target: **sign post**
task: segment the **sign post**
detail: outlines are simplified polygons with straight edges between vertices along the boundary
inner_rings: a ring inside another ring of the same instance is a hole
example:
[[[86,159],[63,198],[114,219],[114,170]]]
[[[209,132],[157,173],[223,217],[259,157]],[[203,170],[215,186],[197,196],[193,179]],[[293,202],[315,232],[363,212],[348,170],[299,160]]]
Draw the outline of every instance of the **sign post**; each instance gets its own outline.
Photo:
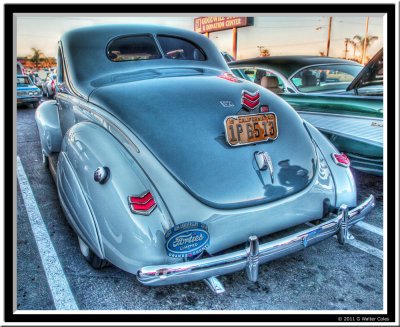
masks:
[[[237,28],[253,25],[253,17],[216,17],[213,16],[209,17],[198,17],[194,19],[194,31],[203,34],[208,37],[210,32],[213,32],[225,30],[232,29],[232,35],[233,39],[232,50],[233,56],[236,61],[237,53]]]

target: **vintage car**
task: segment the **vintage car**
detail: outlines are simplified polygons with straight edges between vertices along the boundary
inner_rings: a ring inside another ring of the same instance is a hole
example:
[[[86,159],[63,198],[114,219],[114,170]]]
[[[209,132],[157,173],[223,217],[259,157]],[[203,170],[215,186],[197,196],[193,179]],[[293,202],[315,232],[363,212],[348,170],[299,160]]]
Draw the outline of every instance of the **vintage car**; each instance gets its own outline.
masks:
[[[326,57],[304,56],[284,56],[257,58],[228,63],[234,75],[254,82],[278,94],[290,104],[300,115],[304,119],[312,124],[325,134],[337,148],[345,153],[351,159],[352,167],[361,171],[378,175],[382,175],[383,169],[383,52],[381,49],[368,64],[365,68],[357,63],[347,60]]]
[[[16,80],[17,78],[17,105],[24,104],[32,104],[35,109],[38,106],[41,99],[42,93],[40,89],[36,86],[34,85],[29,76],[25,75],[17,75]]]
[[[44,95],[48,98],[54,98],[56,91],[56,83],[57,75],[52,73],[49,73],[45,80],[42,84],[42,88]]]
[[[245,269],[251,282],[257,280],[259,264],[284,256],[337,234],[341,245],[347,241],[349,228],[367,215],[376,204],[372,195],[357,205],[355,184],[346,155],[342,154],[312,125],[303,121],[286,102],[266,89],[233,76],[220,53],[209,39],[197,33],[165,26],[137,25],[101,25],[72,30],[62,36],[58,49],[57,99],[44,102],[35,113],[45,163],[56,181],[60,202],[67,219],[77,234],[82,254],[96,269],[110,263],[132,274],[143,284],[153,286],[204,280],[217,294],[225,289],[216,277]],[[263,241],[264,236],[310,222],[316,224],[272,241]]]

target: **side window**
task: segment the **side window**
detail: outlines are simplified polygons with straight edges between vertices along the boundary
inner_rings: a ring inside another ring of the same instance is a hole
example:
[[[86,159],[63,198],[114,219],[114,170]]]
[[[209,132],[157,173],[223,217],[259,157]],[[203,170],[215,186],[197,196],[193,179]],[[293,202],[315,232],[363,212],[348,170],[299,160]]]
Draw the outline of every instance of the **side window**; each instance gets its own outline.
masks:
[[[323,65],[306,68],[296,73],[291,80],[298,90],[304,93],[321,92],[332,92],[345,90],[348,86],[362,69],[362,65],[340,64],[334,64],[330,65]]]
[[[253,82],[257,82],[255,81],[256,75],[256,70],[254,68],[250,68],[246,67],[240,69],[240,73],[244,76],[241,78],[244,78],[249,81]]]
[[[250,77],[245,74],[245,70],[243,69],[235,69],[231,68],[232,73],[238,77],[249,81],[253,82],[253,81]]]
[[[254,78],[254,82],[271,91],[277,94],[284,93],[284,84],[280,77],[270,71],[263,69],[259,68],[255,70]]]
[[[57,64],[57,79],[58,83],[64,83],[65,81],[64,70],[63,59],[62,54],[60,46],[58,49]]]

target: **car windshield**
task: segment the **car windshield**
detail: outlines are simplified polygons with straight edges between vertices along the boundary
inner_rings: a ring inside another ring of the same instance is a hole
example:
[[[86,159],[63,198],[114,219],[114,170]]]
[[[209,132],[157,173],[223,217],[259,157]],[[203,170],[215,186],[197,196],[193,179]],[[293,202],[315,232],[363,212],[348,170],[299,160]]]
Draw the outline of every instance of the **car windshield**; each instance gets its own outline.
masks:
[[[25,76],[23,77],[17,77],[17,87],[19,87],[28,86],[32,84],[32,83],[29,78],[30,77]]]
[[[359,83],[358,89],[359,88],[370,89],[374,89],[378,87],[383,85],[383,56],[377,60],[371,65],[363,75]]]
[[[300,92],[305,93],[332,92],[346,90],[347,86],[349,85],[362,69],[363,67],[359,65],[343,64],[334,64],[330,65],[324,65],[308,67],[296,73],[291,79],[292,82]]]

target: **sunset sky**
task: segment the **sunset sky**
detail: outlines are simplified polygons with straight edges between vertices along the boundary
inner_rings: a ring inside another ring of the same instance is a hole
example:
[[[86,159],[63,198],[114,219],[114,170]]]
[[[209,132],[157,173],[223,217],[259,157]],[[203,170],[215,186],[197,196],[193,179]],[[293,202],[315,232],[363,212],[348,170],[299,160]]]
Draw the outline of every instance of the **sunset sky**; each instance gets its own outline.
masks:
[[[238,59],[256,57],[259,52],[257,46],[264,46],[270,51],[271,55],[319,55],[320,51],[326,52],[326,47],[329,15],[321,16],[316,15],[282,16],[274,15],[274,16],[254,17],[254,26],[238,28]],[[194,16],[190,17],[121,17],[72,17],[62,16],[54,17],[37,14],[33,16],[17,16],[17,57],[30,55],[32,47],[38,48],[47,56],[56,56],[57,42],[63,33],[73,28],[92,25],[113,23],[117,24],[136,23],[142,23],[168,25],[194,30]],[[330,57],[344,57],[344,38],[352,39],[356,34],[364,36],[366,16],[352,16],[341,14],[337,15],[332,14],[333,18],[331,36]],[[373,13],[369,20],[369,34],[378,36],[378,40],[374,42],[368,50],[367,56],[372,57],[383,45],[383,17]],[[210,38],[220,50],[232,53],[232,30],[210,33]],[[348,58],[353,56],[353,48],[349,46]]]

